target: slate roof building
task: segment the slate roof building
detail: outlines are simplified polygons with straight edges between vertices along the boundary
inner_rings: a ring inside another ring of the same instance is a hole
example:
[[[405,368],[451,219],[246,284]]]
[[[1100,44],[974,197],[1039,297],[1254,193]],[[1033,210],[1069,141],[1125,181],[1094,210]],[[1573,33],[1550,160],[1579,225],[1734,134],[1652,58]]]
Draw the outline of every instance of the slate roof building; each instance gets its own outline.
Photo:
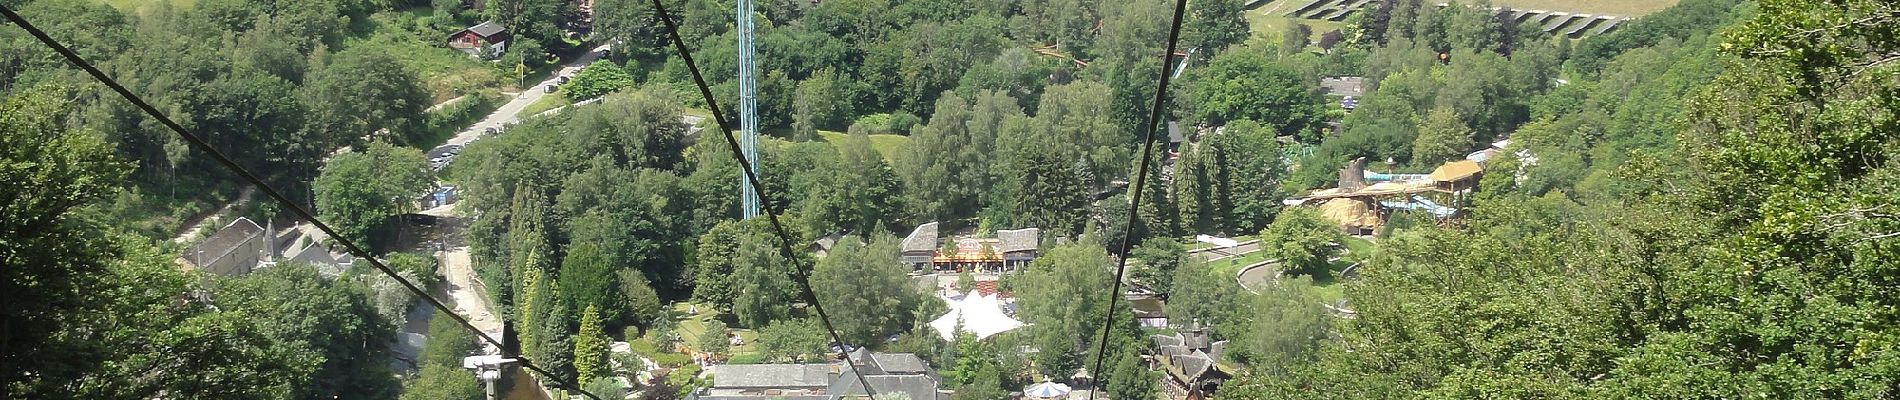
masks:
[[[1019,270],[1037,257],[1040,238],[1040,232],[1038,228],[1024,228],[1011,230],[1000,230],[995,233],[999,241],[998,251],[1002,253],[1004,269],[1012,271]]]
[[[1211,398],[1223,382],[1233,376],[1219,366],[1218,361],[1227,341],[1212,341],[1206,328],[1191,323],[1174,335],[1153,335],[1155,349],[1151,359],[1154,367],[1162,369],[1167,375],[1162,389],[1167,398],[1181,400],[1199,400]]]
[[[874,390],[879,393],[899,392],[908,394],[912,400],[929,400],[948,399],[949,393],[938,389],[942,380],[931,367],[916,355],[907,353],[873,353],[860,348],[849,355],[849,360],[857,369],[840,362],[817,364],[796,364],[714,365],[709,372],[714,376],[713,386],[690,397],[696,400],[858,400],[869,399],[857,374],[861,372]]]
[[[936,253],[938,244],[938,222],[930,222],[918,226],[902,241],[900,259],[905,263],[912,266],[914,270],[923,270],[929,268]]]
[[[269,240],[264,228],[247,218],[239,217],[204,240],[186,249],[180,256],[179,262],[189,267],[223,276],[233,276],[247,274],[256,268],[260,263],[270,260]]]

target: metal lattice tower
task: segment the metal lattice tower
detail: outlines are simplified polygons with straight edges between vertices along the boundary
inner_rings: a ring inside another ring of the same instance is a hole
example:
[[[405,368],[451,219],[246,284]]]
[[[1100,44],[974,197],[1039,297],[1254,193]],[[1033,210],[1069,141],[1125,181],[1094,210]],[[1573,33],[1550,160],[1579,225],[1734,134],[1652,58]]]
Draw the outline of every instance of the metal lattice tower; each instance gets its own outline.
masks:
[[[738,79],[739,83],[739,114],[741,135],[740,144],[745,158],[749,160],[754,177],[758,175],[758,139],[756,89],[756,75],[753,13],[752,0],[736,0],[736,27],[738,39],[739,67]],[[741,175],[743,217],[747,219],[758,216],[761,208],[758,189]]]

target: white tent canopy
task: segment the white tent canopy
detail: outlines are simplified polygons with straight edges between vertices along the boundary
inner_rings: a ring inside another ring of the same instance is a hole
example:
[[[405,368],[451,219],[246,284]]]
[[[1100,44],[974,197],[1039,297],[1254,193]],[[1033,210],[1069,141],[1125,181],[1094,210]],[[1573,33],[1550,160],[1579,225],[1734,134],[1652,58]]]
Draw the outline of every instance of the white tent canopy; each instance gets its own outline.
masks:
[[[1196,236],[1196,241],[1213,245],[1218,248],[1229,248],[1238,245],[1237,241],[1233,239],[1213,236],[1202,234]]]
[[[950,310],[945,314],[929,323],[945,341],[954,341],[955,331],[960,324],[963,331],[972,333],[976,338],[981,339],[1020,327],[1025,324],[1004,314],[995,295],[982,296],[973,290],[959,300],[945,298]]]
[[[1034,398],[1056,398],[1064,396],[1071,392],[1071,388],[1067,385],[1048,381],[1044,382],[1024,388],[1024,394],[1029,397]]]

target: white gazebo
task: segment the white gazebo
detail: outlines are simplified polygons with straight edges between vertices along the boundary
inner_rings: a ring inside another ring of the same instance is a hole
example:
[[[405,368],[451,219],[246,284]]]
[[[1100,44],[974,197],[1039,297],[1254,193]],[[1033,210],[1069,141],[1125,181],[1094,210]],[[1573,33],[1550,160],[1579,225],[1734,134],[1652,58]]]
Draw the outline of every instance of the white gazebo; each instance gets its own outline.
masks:
[[[944,298],[950,309],[947,313],[931,322],[930,326],[936,330],[945,341],[954,341],[956,331],[960,325],[962,331],[968,332],[981,339],[1026,325],[1006,315],[1002,310],[996,295],[984,296],[973,290],[960,299]]]

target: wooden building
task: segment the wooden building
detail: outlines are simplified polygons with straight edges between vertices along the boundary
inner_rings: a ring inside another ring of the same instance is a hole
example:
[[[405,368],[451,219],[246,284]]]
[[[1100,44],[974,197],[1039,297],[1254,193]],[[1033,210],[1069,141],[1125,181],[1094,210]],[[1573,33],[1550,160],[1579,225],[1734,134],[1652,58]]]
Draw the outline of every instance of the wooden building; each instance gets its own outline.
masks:
[[[498,57],[506,48],[510,35],[507,28],[491,21],[486,21],[451,34],[448,39],[448,46],[462,51],[476,57],[487,58]]]

